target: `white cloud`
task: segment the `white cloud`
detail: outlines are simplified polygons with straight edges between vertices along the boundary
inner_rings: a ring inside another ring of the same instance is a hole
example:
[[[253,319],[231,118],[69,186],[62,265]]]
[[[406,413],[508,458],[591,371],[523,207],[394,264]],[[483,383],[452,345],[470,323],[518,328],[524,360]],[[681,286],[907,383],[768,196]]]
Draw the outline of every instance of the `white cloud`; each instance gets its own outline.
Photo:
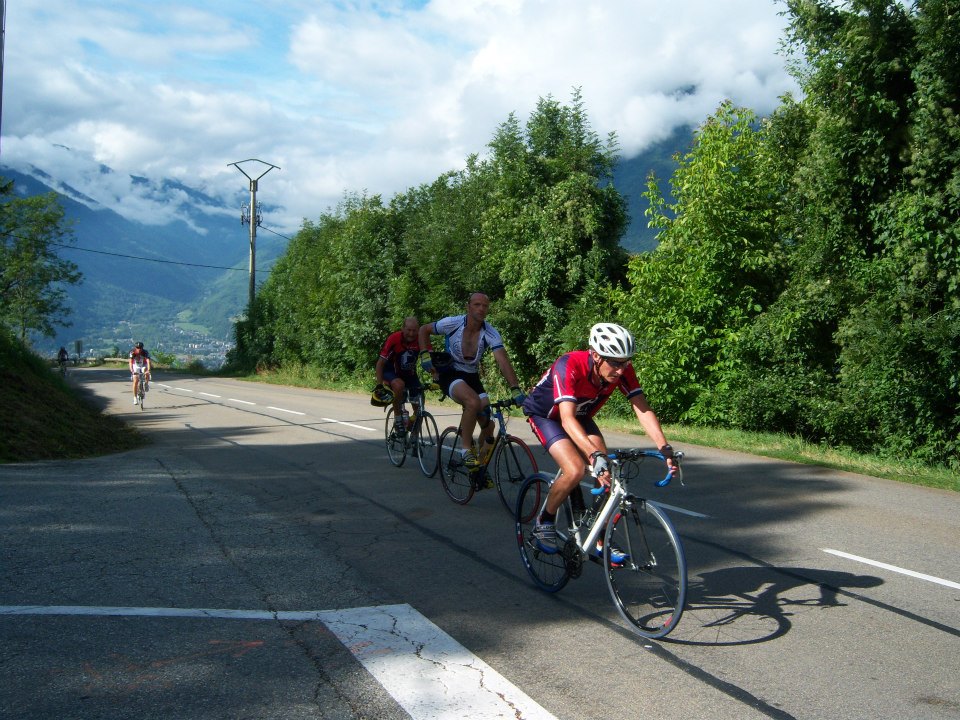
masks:
[[[649,0],[434,0],[426,2],[314,2],[287,0],[201,0],[188,3],[117,3],[106,0],[22,0],[8,6],[2,162],[13,166],[32,164],[57,177],[83,179],[96,199],[152,223],[172,215],[175,199],[147,197],[117,179],[129,174],[174,178],[238,205],[246,197],[246,181],[229,163],[253,157],[280,166],[260,184],[261,200],[281,208],[266,221],[289,232],[337,204],[345,192],[364,191],[388,197],[461,166],[469,153],[484,152],[498,125],[513,111],[523,120],[546,94],[566,103],[576,86],[599,136],[615,130],[625,154],[633,155],[681,124],[699,123],[727,97],[763,113],[775,108],[779,94],[794,88],[776,52],[785,22],[773,0],[675,0],[670,4]],[[111,175],[82,171],[82,162],[106,164],[117,171]],[[73,148],[76,159],[69,162],[51,147],[57,143]]]

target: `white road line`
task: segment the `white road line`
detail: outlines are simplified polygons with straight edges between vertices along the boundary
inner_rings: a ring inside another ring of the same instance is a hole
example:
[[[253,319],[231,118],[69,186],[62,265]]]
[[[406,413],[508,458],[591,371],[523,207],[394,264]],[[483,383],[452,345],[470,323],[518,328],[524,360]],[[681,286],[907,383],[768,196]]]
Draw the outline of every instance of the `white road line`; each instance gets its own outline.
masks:
[[[842,551],[826,548],[821,548],[823,552],[891,571],[956,589],[960,589],[960,583],[902,568],[892,565],[851,554]]]
[[[206,397],[217,398],[221,398],[221,396],[204,392],[198,392],[198,394]]]
[[[155,381],[153,381],[152,384],[165,388],[169,388],[172,386]]]
[[[710,519],[711,516],[703,514],[677,506],[672,505],[648,499],[648,501],[656,505],[661,508],[689,516],[701,519]],[[592,481],[581,483],[581,487],[587,490],[592,490],[594,486]]]
[[[178,387],[174,387],[173,389],[179,391],[191,393],[194,391],[192,390]]]
[[[230,401],[239,403],[253,406],[255,403],[243,400],[231,398],[227,398],[229,402]]]
[[[0,606],[0,616],[21,615],[122,616],[256,620],[318,621],[323,623],[414,720],[440,720],[444,718],[466,718],[484,720],[498,718],[523,718],[527,720],[555,720],[554,716],[408,604],[326,611],[284,611],[64,606]]]
[[[674,512],[701,519],[710,519],[711,516],[694,511],[657,501],[649,500],[653,503],[660,507]]]
[[[298,415],[303,416],[305,415],[305,413],[296,411],[290,410],[283,408],[272,406],[267,406],[267,409]]]
[[[376,431],[375,429],[365,426],[343,421],[339,421],[335,419],[323,417],[322,420],[333,423],[347,426],[363,430],[372,431]]]

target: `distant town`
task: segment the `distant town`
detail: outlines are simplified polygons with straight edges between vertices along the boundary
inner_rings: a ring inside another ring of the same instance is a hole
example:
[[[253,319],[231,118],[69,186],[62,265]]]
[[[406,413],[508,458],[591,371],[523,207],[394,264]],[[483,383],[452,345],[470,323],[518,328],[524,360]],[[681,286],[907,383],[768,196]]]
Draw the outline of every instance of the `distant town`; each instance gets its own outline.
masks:
[[[150,328],[140,333],[136,333],[129,322],[123,322],[116,328],[99,335],[76,340],[60,341],[74,360],[88,361],[111,357],[126,357],[136,342],[142,341],[153,357],[161,361],[170,360],[175,367],[185,367],[198,362],[207,370],[219,369],[225,363],[226,353],[235,346],[233,341],[211,337],[200,331],[183,328],[174,324]],[[60,345],[47,339],[35,345],[40,355],[55,357]]]

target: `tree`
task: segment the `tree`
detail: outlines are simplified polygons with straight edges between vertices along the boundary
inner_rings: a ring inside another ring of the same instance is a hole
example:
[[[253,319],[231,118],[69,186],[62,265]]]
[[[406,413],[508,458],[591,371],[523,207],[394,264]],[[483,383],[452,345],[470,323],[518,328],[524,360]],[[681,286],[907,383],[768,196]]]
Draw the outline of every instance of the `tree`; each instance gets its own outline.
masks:
[[[64,285],[80,283],[82,276],[75,264],[58,256],[56,249],[72,236],[64,217],[64,211],[54,192],[25,198],[12,197],[12,183],[8,183],[1,192],[6,197],[0,204],[0,321],[6,325],[25,343],[31,330],[50,337],[55,334],[54,326],[67,326],[66,317],[69,313]]]
[[[768,139],[768,128],[750,111],[726,102],[698,129],[692,151],[680,159],[671,183],[675,204],[667,205],[653,177],[649,185],[651,225],[660,229],[656,251],[631,258],[628,276],[631,286],[617,301],[621,321],[635,332],[638,342],[637,366],[642,368],[643,382],[663,417],[699,422],[722,421],[718,405],[739,370],[733,357],[741,331],[780,294],[784,277],[784,248],[775,226],[783,191],[782,155]]]

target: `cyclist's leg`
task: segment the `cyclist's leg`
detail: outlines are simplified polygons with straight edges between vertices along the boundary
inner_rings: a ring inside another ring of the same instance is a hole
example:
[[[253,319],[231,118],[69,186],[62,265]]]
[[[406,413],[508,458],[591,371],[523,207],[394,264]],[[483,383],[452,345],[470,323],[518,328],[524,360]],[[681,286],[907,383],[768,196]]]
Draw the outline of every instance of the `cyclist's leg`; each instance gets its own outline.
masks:
[[[562,472],[561,476],[552,485],[545,509],[551,515],[555,515],[566,498],[576,490],[588,468],[584,456],[570,438],[563,434],[552,439],[547,446],[547,450]]]
[[[394,418],[399,422],[402,417],[402,411],[405,399],[406,386],[403,379],[390,372],[384,372],[384,378],[393,393],[394,397],[393,404]]]
[[[448,395],[462,407],[462,412],[460,425],[461,447],[465,449],[471,448],[473,443],[473,433],[477,424],[477,416],[483,407],[484,401],[477,392],[464,379],[458,379],[451,382]]]

